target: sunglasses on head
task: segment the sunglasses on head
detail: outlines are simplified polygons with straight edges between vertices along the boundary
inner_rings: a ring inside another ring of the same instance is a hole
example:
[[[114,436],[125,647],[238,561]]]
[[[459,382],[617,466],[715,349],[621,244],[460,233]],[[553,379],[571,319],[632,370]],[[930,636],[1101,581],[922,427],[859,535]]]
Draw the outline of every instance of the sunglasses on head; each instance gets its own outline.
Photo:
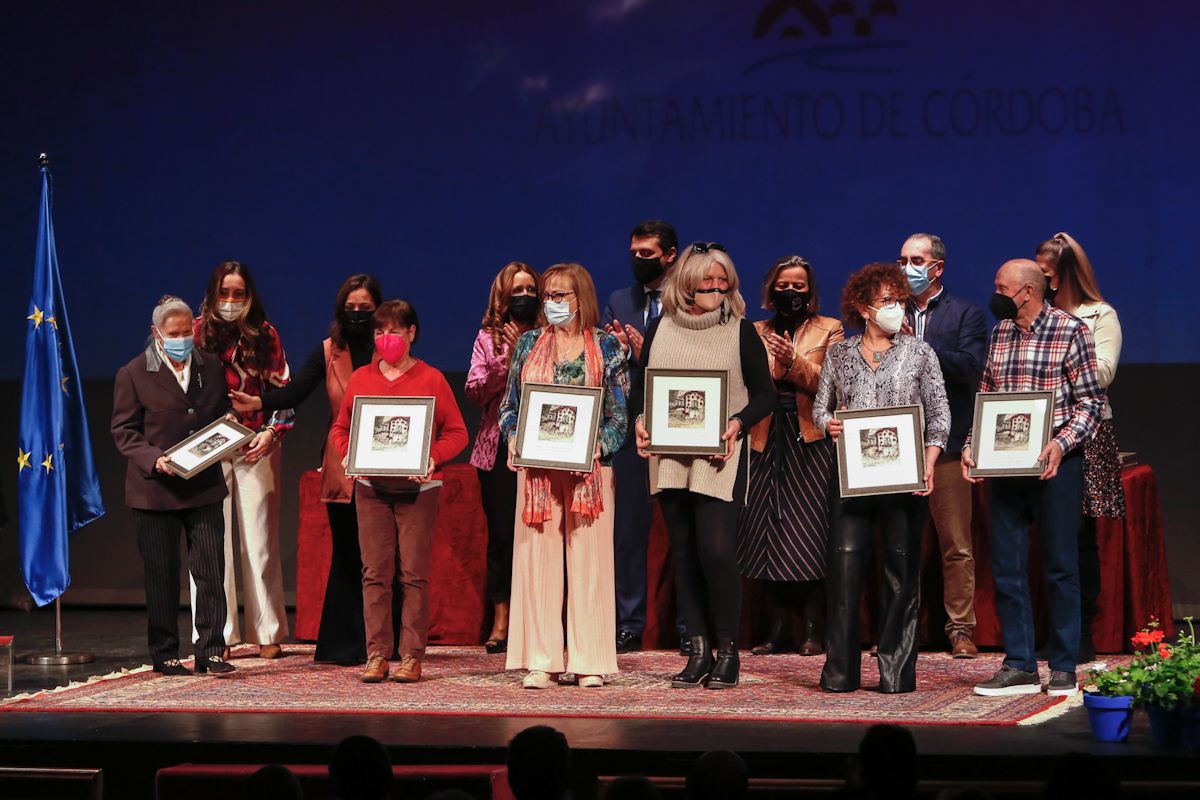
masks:
[[[726,249],[722,244],[715,242],[710,242],[706,243],[698,242],[693,244],[691,249],[693,253],[702,254],[713,250],[727,253]]]

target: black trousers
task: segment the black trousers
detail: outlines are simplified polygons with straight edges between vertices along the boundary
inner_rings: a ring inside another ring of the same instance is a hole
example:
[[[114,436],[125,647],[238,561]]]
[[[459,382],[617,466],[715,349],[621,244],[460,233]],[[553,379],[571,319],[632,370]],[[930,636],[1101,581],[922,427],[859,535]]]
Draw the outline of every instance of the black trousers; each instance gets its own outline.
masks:
[[[477,469],[488,534],[486,555],[487,595],[492,604],[510,600],[517,487],[517,474],[508,468],[506,461],[507,450],[501,446],[492,470]]]
[[[896,494],[833,499],[828,559],[827,590],[826,660],[821,677],[821,687],[833,691],[851,691],[860,688],[862,654],[859,616],[864,578],[876,523],[882,531],[883,561],[878,647],[879,691],[888,693],[915,691],[916,683],[917,633],[921,534],[927,499],[907,494]]]
[[[736,557],[736,536],[741,504],[736,501],[726,501],[682,489],[666,489],[657,495],[669,536],[674,558],[677,603],[687,636],[707,635],[709,618],[717,641],[736,640],[740,615],[741,579]],[[735,498],[741,496],[735,488]]]
[[[364,663],[366,658],[362,589],[362,565],[359,541],[356,507],[353,500],[349,503],[325,503],[331,532],[331,559],[315,653],[313,661],[349,664]]]
[[[224,520],[221,502],[191,509],[164,511],[134,510],[139,549],[144,563],[144,577],[148,619],[148,640],[151,657],[155,664],[179,657],[180,561],[179,534],[184,531],[188,552],[188,568],[196,586],[194,618],[199,637],[196,646],[197,658],[222,655],[225,645],[223,633],[227,610],[223,587],[224,565]]]

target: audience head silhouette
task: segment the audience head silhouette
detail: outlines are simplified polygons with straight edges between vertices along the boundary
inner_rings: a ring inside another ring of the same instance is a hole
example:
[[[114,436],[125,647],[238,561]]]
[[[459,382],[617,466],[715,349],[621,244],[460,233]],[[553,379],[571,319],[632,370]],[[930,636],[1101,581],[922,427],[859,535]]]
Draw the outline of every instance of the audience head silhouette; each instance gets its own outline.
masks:
[[[639,775],[631,775],[617,778],[608,787],[604,796],[605,800],[660,800],[660,795],[654,784],[646,777]]]
[[[377,800],[390,797],[392,782],[392,770],[389,756],[381,743],[369,736],[355,735],[343,739],[334,749],[329,767],[329,775],[334,784],[338,797],[344,800]]]
[[[915,795],[917,784],[917,753],[914,739],[907,729],[896,725],[878,724],[868,729],[859,746],[858,770],[862,788],[869,796],[895,798],[907,798]]]
[[[707,752],[695,761],[686,779],[686,800],[738,800],[746,795],[748,790],[748,775],[745,763],[739,755],[730,751],[719,750]]]
[[[303,800],[304,794],[299,780],[287,767],[277,764],[271,764],[262,767],[253,774],[243,786],[241,797],[251,800]]]
[[[564,735],[549,726],[533,726],[517,734],[509,743],[507,758],[508,782],[516,800],[562,800],[570,784],[570,748]]]
[[[1120,798],[1122,794],[1121,785],[1107,765],[1106,760],[1089,754],[1077,753],[1068,753],[1061,757],[1055,765],[1053,772],[1046,785],[1045,797],[1049,800],[1074,800],[1078,798]]]

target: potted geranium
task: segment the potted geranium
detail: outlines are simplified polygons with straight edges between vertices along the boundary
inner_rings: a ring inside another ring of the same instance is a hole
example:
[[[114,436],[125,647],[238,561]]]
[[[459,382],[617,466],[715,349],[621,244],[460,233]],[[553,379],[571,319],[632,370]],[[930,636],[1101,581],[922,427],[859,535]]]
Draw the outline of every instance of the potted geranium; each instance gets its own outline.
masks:
[[[1133,704],[1140,688],[1131,677],[1132,663],[1109,670],[1096,669],[1089,671],[1083,699],[1094,738],[1103,742],[1124,742],[1128,737],[1132,720]]]
[[[1181,631],[1174,642],[1166,641],[1156,621],[1152,620],[1148,627],[1132,637],[1133,644],[1138,648],[1128,668],[1128,678],[1136,687],[1134,705],[1145,708],[1149,716],[1154,745],[1165,748],[1173,748],[1180,744],[1185,721],[1190,721],[1189,728],[1195,728],[1195,719],[1200,700],[1197,695],[1197,682],[1200,678],[1200,649],[1196,646],[1193,618],[1187,617],[1188,628],[1186,632]],[[1193,736],[1189,735],[1189,746],[1200,746],[1200,741],[1192,742]]]

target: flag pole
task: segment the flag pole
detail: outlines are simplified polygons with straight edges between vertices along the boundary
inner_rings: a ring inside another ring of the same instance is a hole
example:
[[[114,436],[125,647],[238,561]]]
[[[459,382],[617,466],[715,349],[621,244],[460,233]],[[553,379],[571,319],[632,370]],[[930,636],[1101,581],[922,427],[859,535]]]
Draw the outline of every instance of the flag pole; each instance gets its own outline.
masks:
[[[39,652],[28,655],[25,660],[27,664],[47,666],[62,666],[89,663],[94,660],[93,654],[85,651],[68,652],[63,650],[62,635],[61,597],[55,599],[55,649],[53,653],[47,652]]]
[[[27,664],[38,665],[63,666],[67,665],[89,663],[95,659],[91,652],[68,652],[63,650],[62,632],[61,595],[54,600],[55,610],[55,649],[53,653],[41,652],[28,655],[25,660]],[[48,167],[49,163],[48,153],[40,153],[37,160],[39,168]]]

